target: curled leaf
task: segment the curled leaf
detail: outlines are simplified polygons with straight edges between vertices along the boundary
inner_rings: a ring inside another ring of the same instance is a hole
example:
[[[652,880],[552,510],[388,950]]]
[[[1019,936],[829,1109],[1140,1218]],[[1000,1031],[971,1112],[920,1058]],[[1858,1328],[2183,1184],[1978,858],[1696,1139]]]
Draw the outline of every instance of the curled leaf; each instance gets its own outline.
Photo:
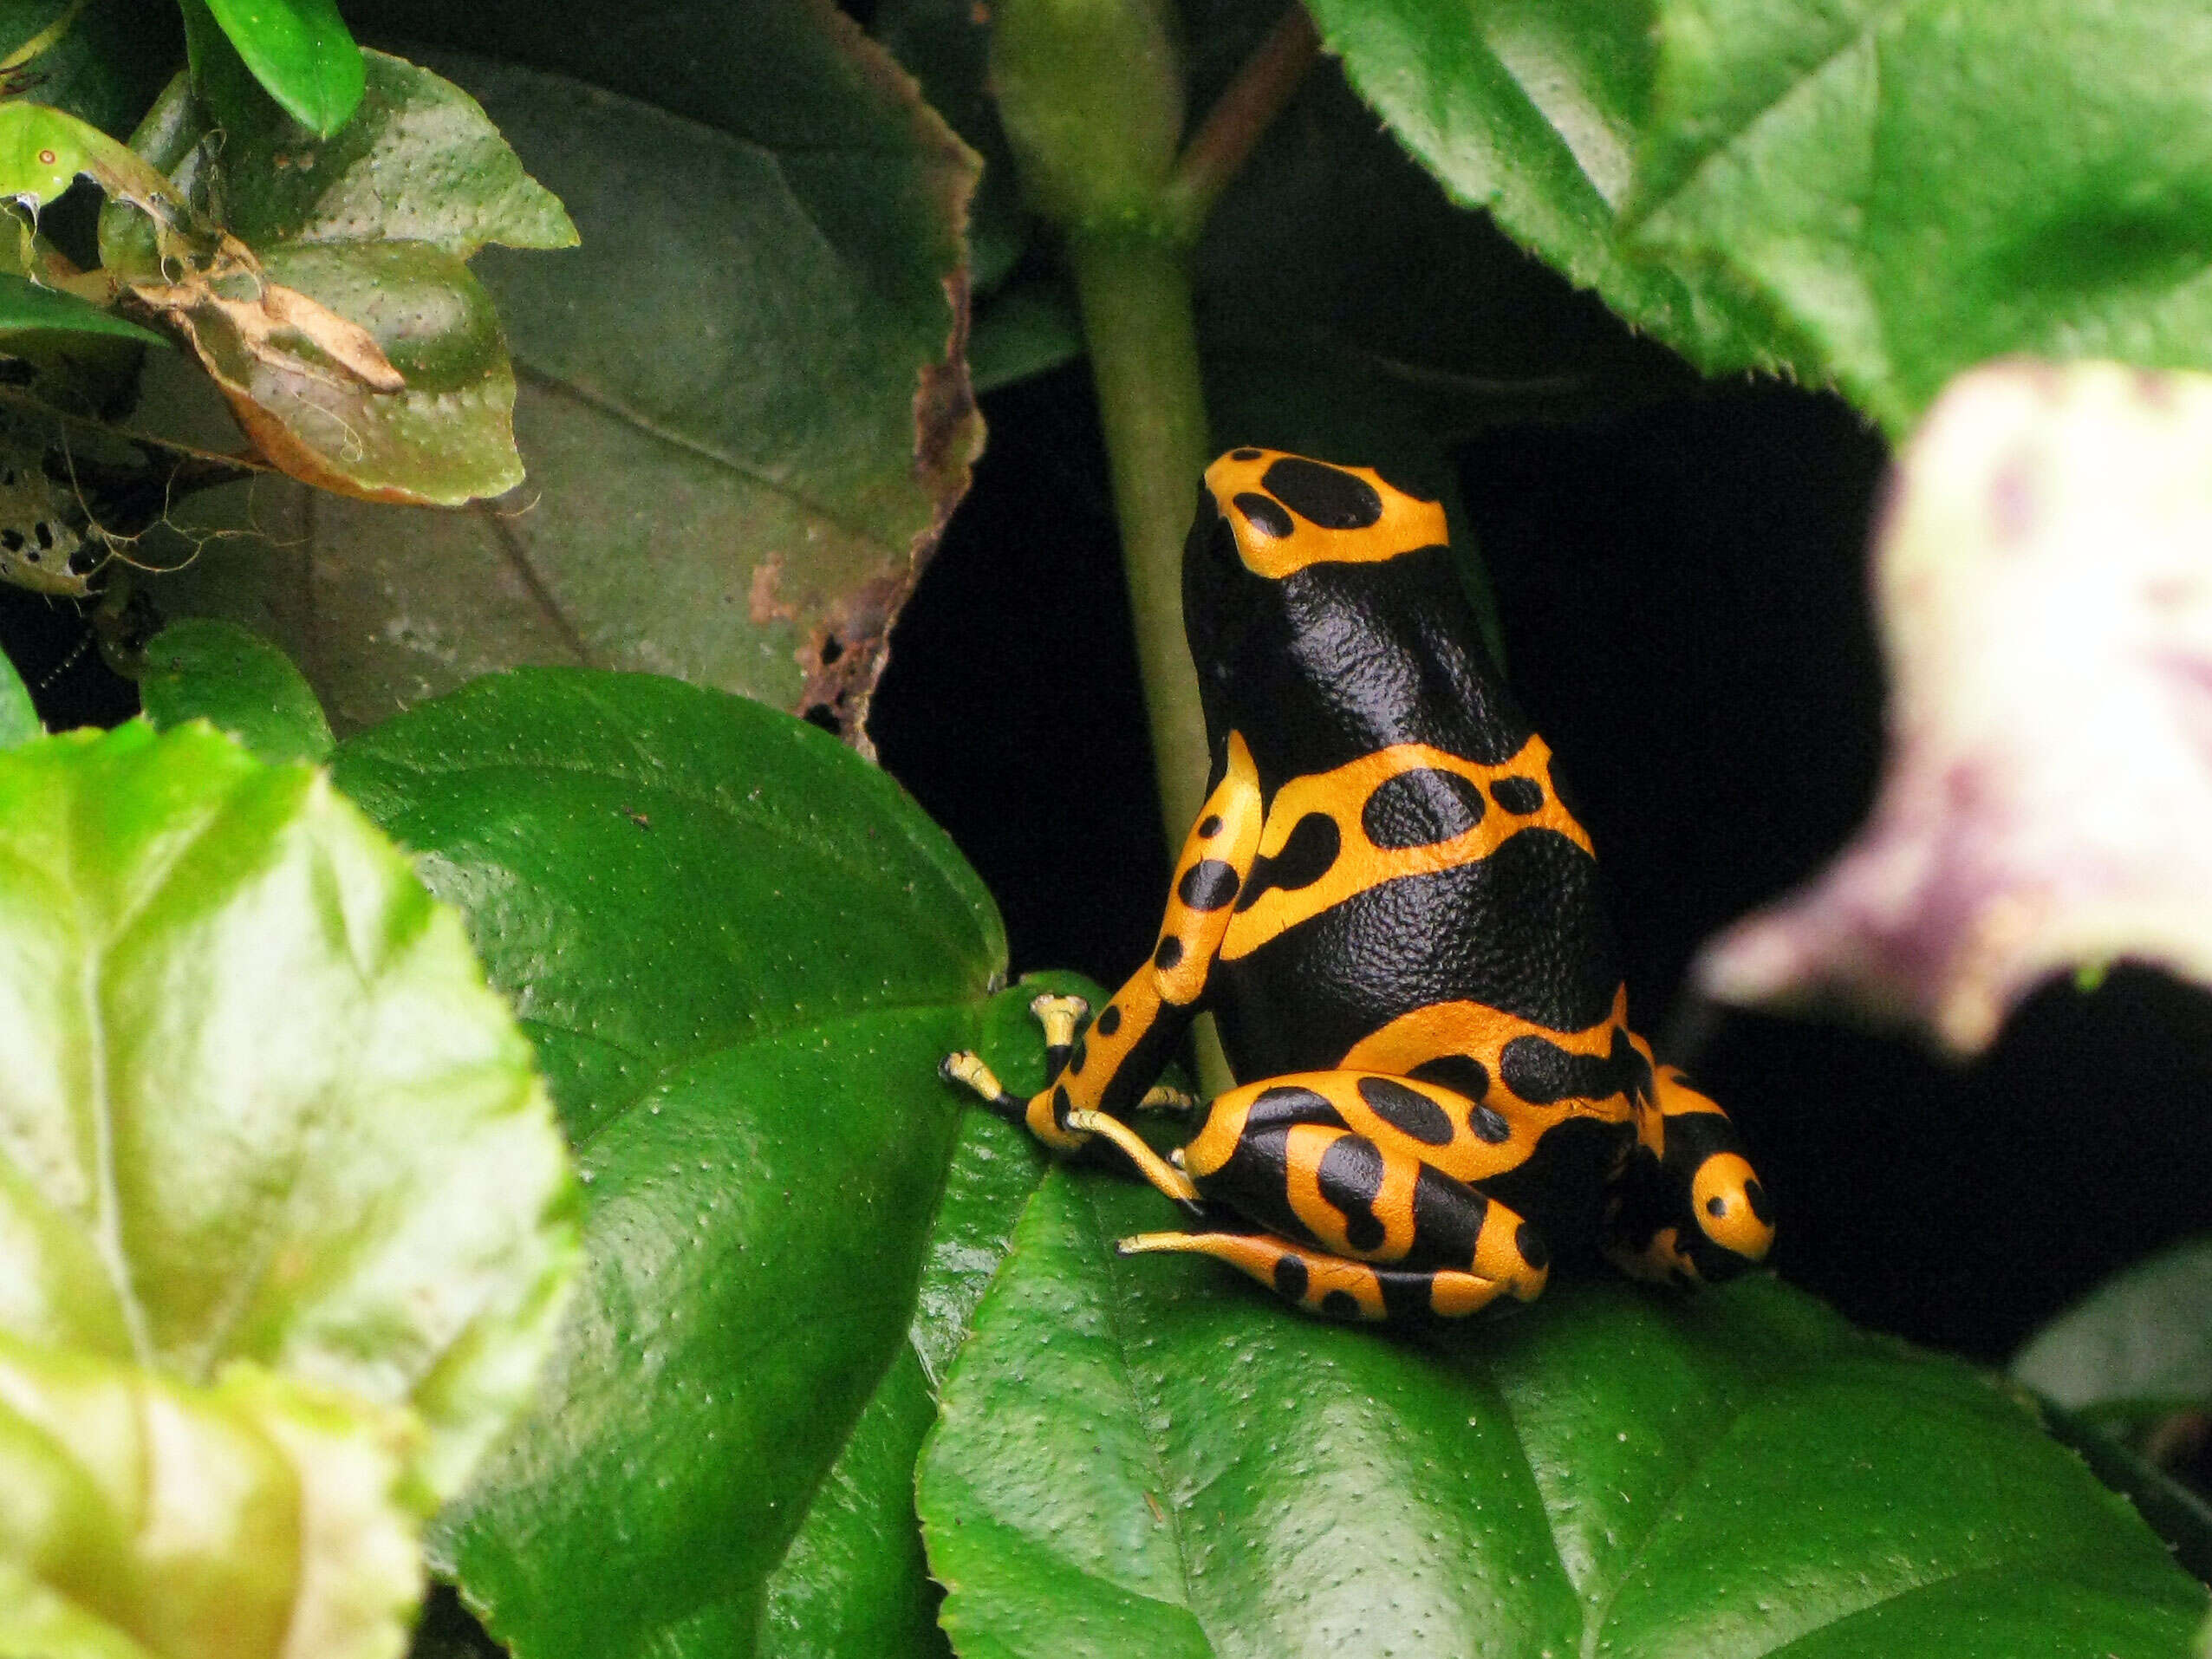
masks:
[[[133,140],[198,217],[197,239],[185,244],[143,218],[110,208],[101,222],[102,260],[128,278],[133,302],[187,340],[262,455],[288,474],[323,489],[377,501],[449,506],[512,489],[524,476],[511,434],[514,375],[489,298],[463,262],[488,242],[542,247],[570,244],[576,235],[558,202],[532,179],[477,105],[456,87],[415,66],[373,51],[365,55],[368,88],[359,112],[337,136],[321,142],[270,106],[258,123],[215,136],[181,75],[147,114]]]
[[[373,393],[401,392],[407,384],[368,330],[298,290],[266,279],[250,250],[225,232],[220,238],[218,254],[205,267],[187,270],[180,282],[134,282],[129,290],[138,302],[180,329],[212,371],[211,348],[201,342],[202,328],[226,335],[236,349],[279,371],[290,370],[310,375],[329,374],[316,360],[327,358],[335,380],[348,380]]]
[[[399,504],[452,505],[513,487],[524,476],[511,434],[515,383],[490,299],[460,260],[426,243],[374,242],[276,248],[252,267],[250,292],[231,297],[246,267],[235,267],[228,277],[135,290],[185,335],[263,458],[293,477],[336,492]]]
[[[1699,970],[1708,992],[1731,1002],[1835,1000],[1884,1019],[1914,1021],[1960,1054],[1985,1047],[2007,1011],[2042,977],[2072,965],[2130,956],[2212,984],[2212,377],[2092,363],[2059,368],[2014,361],[1964,375],[1946,392],[1903,459],[1875,554],[1877,598],[1893,681],[1887,770],[1872,816],[1850,848],[1805,891],[1734,927],[1707,948]]]

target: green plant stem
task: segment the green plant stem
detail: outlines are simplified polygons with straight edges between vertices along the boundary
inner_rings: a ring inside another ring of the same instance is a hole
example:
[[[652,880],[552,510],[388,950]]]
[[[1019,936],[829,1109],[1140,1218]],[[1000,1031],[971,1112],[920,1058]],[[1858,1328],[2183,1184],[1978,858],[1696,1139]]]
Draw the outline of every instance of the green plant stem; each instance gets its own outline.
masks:
[[[1172,856],[1199,814],[1209,764],[1196,678],[1183,635],[1181,595],[1181,555],[1200,474],[1211,458],[1186,256],[1177,244],[1135,234],[1077,234],[1070,237],[1069,256],[1077,284],[1109,466],[1166,834]],[[1234,1085],[1209,1017],[1194,1032],[1194,1053],[1200,1089],[1211,1096]]]
[[[1211,456],[1200,377],[1190,285],[1183,251],[1164,241],[1136,234],[1077,232],[1069,244],[1110,470],[1165,826],[1171,848],[1180,845],[1202,802],[1207,758],[1195,677],[1183,637],[1181,599],[1181,552],[1200,476]]]

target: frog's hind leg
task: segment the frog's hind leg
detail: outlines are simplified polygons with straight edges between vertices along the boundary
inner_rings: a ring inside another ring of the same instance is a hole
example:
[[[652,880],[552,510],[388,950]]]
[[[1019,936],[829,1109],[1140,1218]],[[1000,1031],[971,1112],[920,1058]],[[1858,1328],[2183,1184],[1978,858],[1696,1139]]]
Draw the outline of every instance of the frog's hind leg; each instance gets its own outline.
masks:
[[[1129,1125],[1102,1111],[1078,1109],[1067,1115],[1067,1127],[1078,1132],[1095,1135],[1113,1143],[1135,1168],[1139,1175],[1178,1204],[1192,1219],[1204,1219],[1205,1210],[1197,1187],[1178,1165],[1161,1157]]]
[[[1606,1254],[1623,1271],[1638,1278],[1685,1285],[1725,1282],[1765,1258],[1775,1235],[1770,1204],[1729,1120],[1718,1106],[1670,1066],[1656,1070],[1654,1103],[1638,1116],[1637,1138],[1617,1178],[1608,1220]]]
[[[1410,1323],[1426,1319],[1461,1317],[1474,1313],[1504,1294],[1525,1294],[1517,1284],[1454,1269],[1418,1270],[1380,1265],[1323,1252],[1269,1233],[1159,1232],[1121,1239],[1116,1246],[1121,1254],[1176,1252],[1207,1255],[1230,1265],[1308,1311],[1336,1319]]]

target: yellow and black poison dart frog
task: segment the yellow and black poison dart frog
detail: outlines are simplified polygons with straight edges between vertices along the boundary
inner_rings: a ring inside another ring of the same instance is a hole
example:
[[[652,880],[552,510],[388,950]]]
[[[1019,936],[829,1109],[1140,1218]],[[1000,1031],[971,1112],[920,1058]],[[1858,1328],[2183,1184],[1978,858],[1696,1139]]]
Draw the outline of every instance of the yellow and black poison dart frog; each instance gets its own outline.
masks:
[[[1180,856],[1155,953],[1091,1019],[1080,999],[1040,998],[1052,1081],[1027,1102],[1008,1094],[974,1055],[948,1056],[944,1071],[1056,1149],[1106,1138],[1189,1217],[1192,1229],[1122,1239],[1123,1253],[1181,1250],[1217,1257],[1321,1315],[1372,1320],[1470,1314],[1500,1296],[1536,1297],[1554,1259],[1607,1257],[1636,1277],[1684,1283],[1721,1280],[1765,1256],[1773,1235],[1767,1201],[1725,1115],[1630,1031],[1590,837],[1563,797],[1551,757],[1493,673],[1448,549],[1441,506],[1398,491],[1373,472],[1244,447],[1209,467],[1185,554],[1182,599],[1213,754],[1209,793]],[[1213,1100],[1194,1137],[1163,1160],[1122,1119],[1134,1108],[1195,1109],[1200,1103],[1152,1085],[1194,1013],[1213,1011],[1238,1086]]]

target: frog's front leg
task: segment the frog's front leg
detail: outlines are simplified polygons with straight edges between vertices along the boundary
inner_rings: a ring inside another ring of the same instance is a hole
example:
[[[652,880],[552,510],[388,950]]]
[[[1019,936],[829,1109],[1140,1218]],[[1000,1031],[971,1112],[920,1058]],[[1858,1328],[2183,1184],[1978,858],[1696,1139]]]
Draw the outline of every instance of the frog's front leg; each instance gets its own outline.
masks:
[[[1452,1142],[1451,1125],[1472,1121],[1475,1103],[1442,1086],[1357,1070],[1302,1073],[1244,1085],[1216,1098],[1199,1134],[1169,1159],[1166,1176],[1145,1168],[1153,1183],[1191,1209],[1202,1205],[1233,1210],[1271,1231],[1148,1233],[1121,1242],[1124,1252],[1181,1252],[1206,1254],[1227,1262],[1307,1309],[1336,1317],[1367,1319],[1467,1316],[1503,1294],[1527,1301],[1545,1287],[1550,1252],[1538,1228],[1514,1211],[1438,1167]]]
[[[1257,854],[1264,816],[1256,768],[1242,737],[1231,732],[1220,756],[1220,772],[1177,860],[1170,896],[1153,954],[1078,1033],[1081,999],[1043,998],[1031,1005],[1045,1025],[1051,1069],[1046,1087],[1025,1101],[1006,1092],[975,1055],[948,1055],[940,1070],[1057,1150],[1074,1150],[1099,1132],[1088,1114],[1116,1117],[1142,1104],[1174,1103],[1174,1092],[1149,1090],[1198,1009],[1238,891]]]

